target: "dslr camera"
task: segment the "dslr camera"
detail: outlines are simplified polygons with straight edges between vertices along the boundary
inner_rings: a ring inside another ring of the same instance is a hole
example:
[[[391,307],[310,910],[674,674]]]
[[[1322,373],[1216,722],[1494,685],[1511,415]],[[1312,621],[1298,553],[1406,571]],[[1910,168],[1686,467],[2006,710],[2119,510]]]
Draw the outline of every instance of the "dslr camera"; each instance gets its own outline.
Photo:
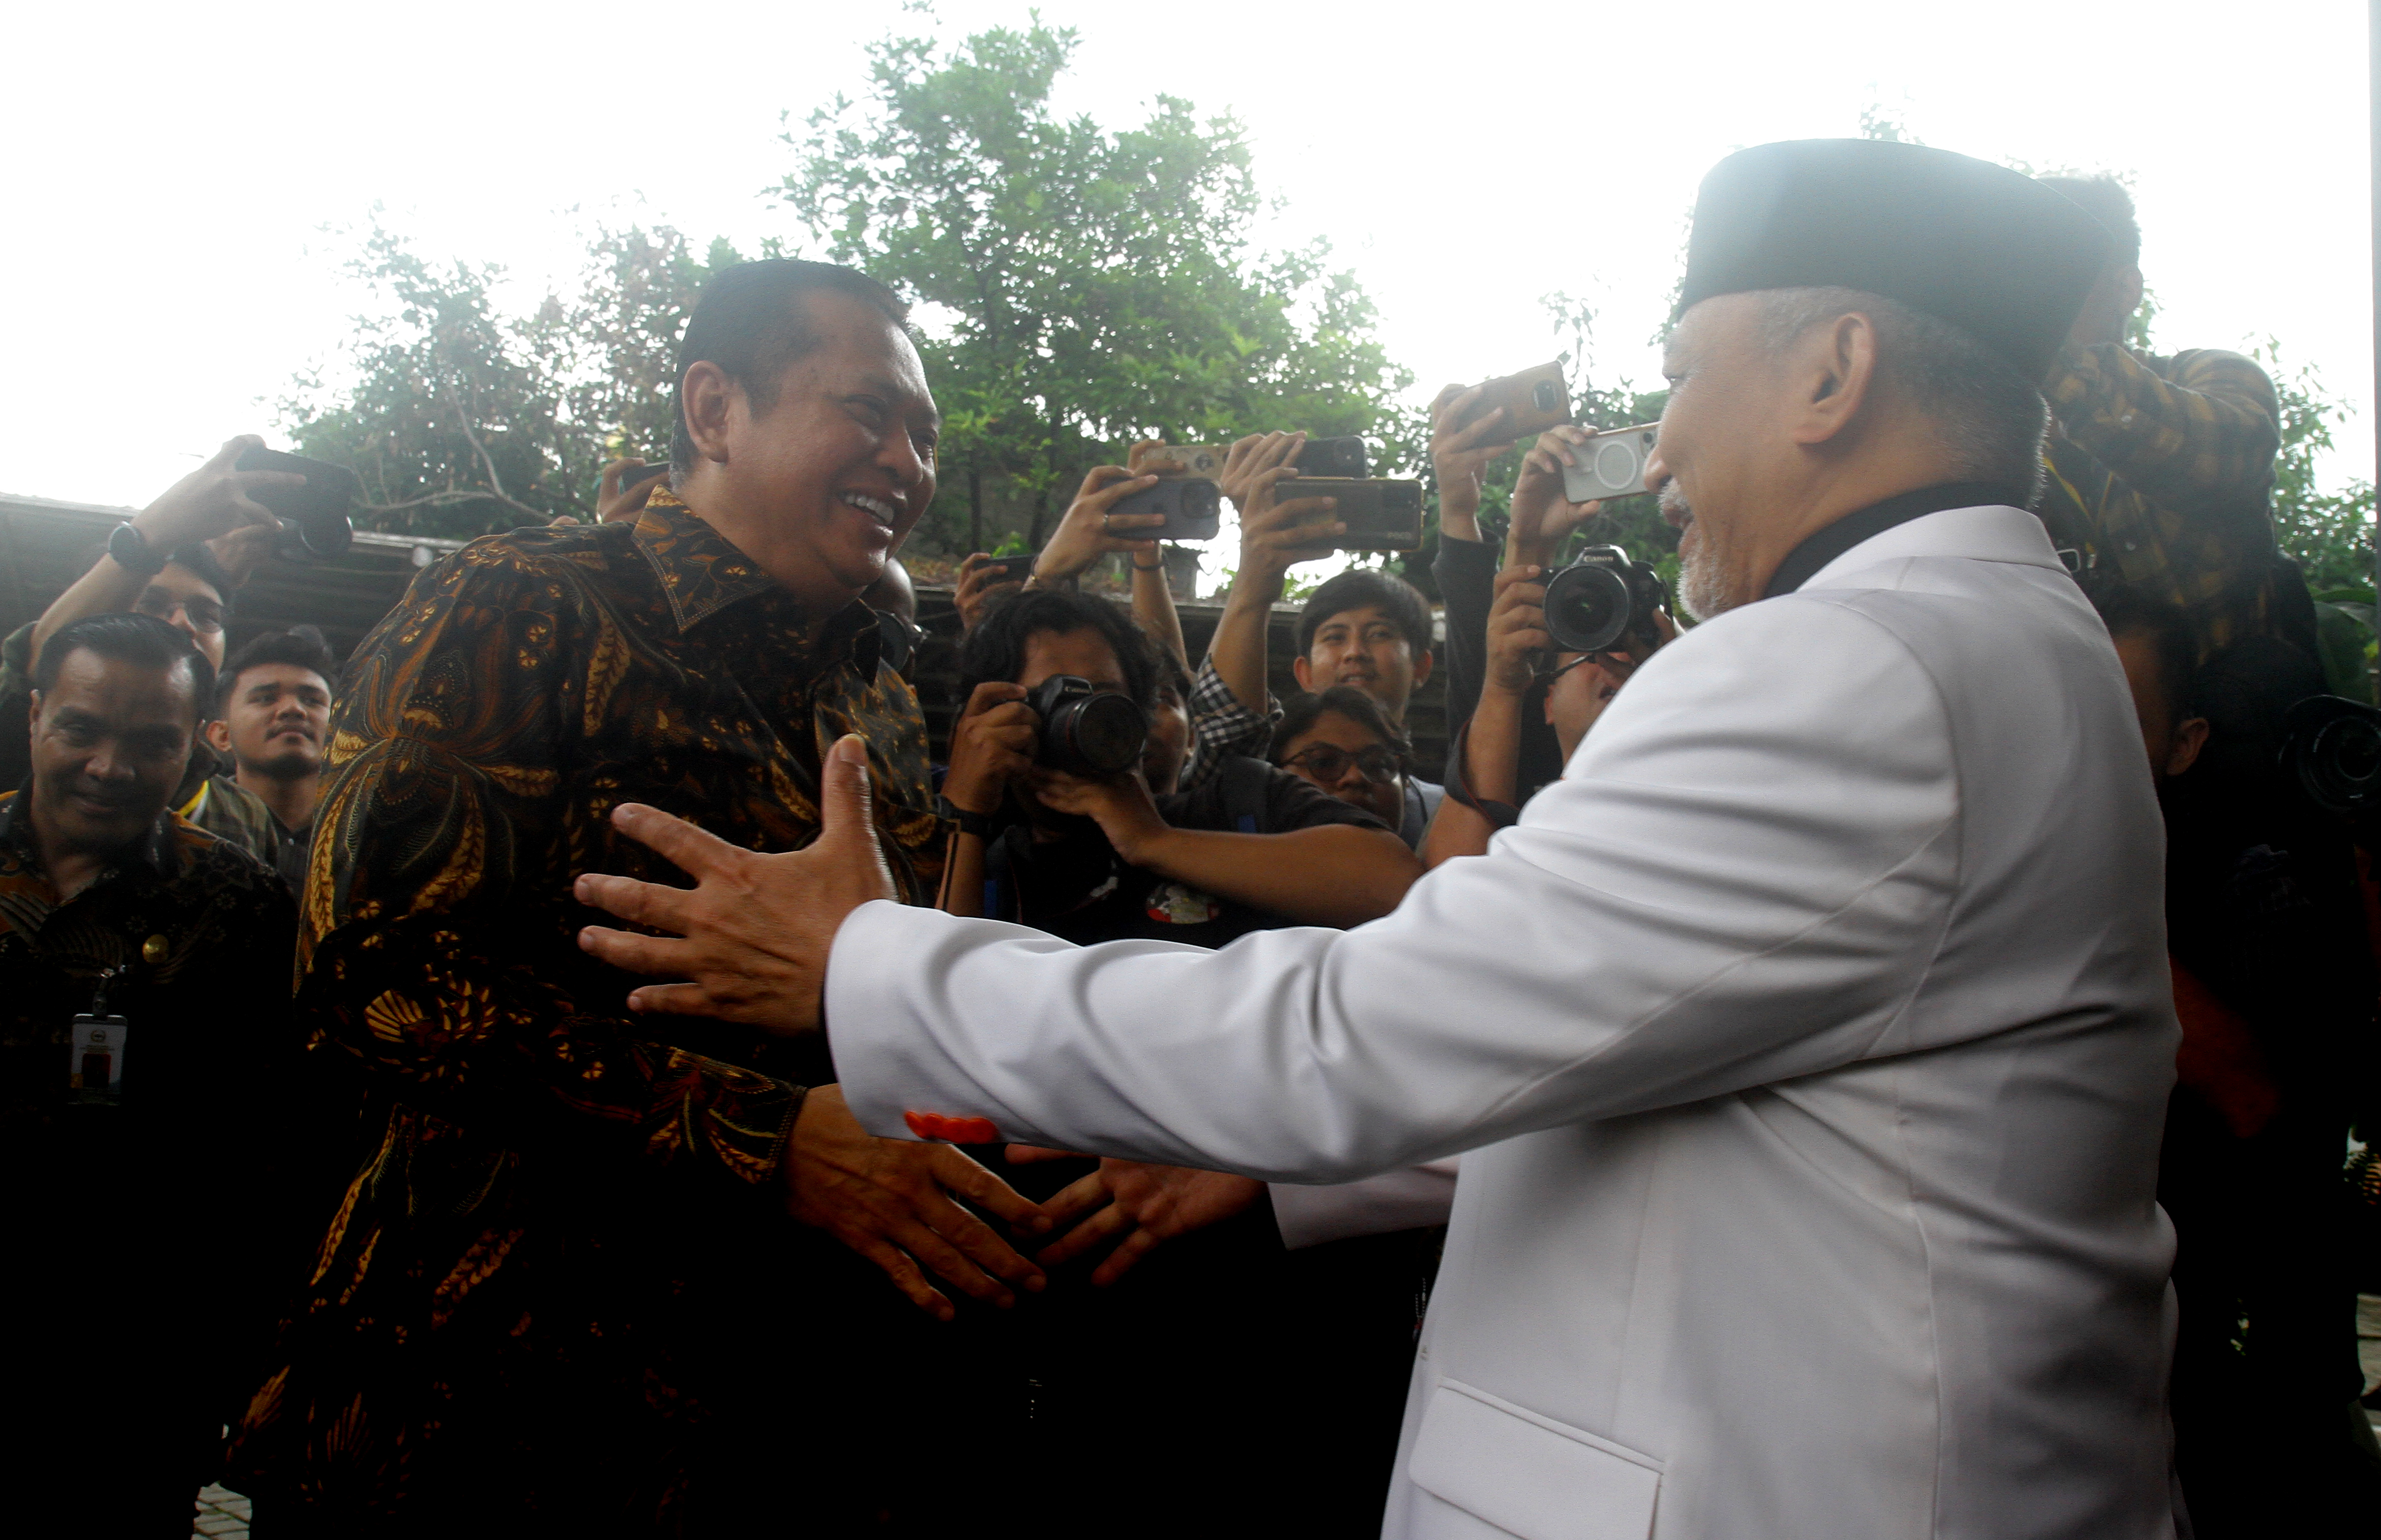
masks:
[[[1649,650],[1660,642],[1653,616],[1667,603],[1667,590],[1657,572],[1614,545],[1590,546],[1577,561],[1547,579],[1544,611],[1547,630],[1559,651],[1590,654],[1611,651],[1631,639]]]
[[[298,563],[327,561],[345,554],[352,543],[351,506],[361,496],[360,480],[351,469],[257,446],[245,450],[236,462],[234,470],[292,472],[306,477],[303,486],[259,491],[250,495],[281,521],[275,549],[281,560]]]
[[[2362,821],[2381,811],[2381,709],[2335,695],[2314,695],[2295,702],[2285,714],[2281,762],[2314,805],[2336,816]]]
[[[1036,756],[1037,764],[1090,778],[1104,778],[1139,764],[1150,726],[1146,712],[1127,695],[1096,690],[1090,681],[1075,676],[1052,676],[1029,691],[1025,703],[1041,717],[1041,733]]]

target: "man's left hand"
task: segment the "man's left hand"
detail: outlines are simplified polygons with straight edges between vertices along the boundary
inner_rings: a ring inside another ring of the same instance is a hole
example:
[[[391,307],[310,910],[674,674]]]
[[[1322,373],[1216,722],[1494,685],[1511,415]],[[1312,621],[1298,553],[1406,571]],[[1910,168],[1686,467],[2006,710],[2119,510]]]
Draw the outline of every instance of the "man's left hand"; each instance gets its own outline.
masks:
[[[1084,1217],[1035,1258],[1045,1267],[1054,1267],[1112,1245],[1091,1277],[1095,1287],[1112,1286],[1160,1243],[1220,1222],[1246,1210],[1264,1195],[1264,1182],[1227,1173],[1105,1158],[1098,1171],[1077,1180],[1041,1206],[1057,1226]],[[1072,1153],[1012,1143],[1007,1158],[1019,1164],[1069,1157]]]
[[[823,764],[820,837],[804,850],[771,855],[734,847],[684,821],[641,804],[623,804],[612,815],[621,832],[651,848],[697,879],[693,889],[680,889],[614,875],[582,874],[573,889],[579,900],[625,920],[673,934],[660,937],[589,925],[580,934],[581,947],[621,970],[688,981],[638,988],[628,998],[631,1010],[717,1017],[786,1035],[819,1030],[827,957],[843,919],[868,901],[897,897],[873,827],[864,742],[854,734],[837,741]]]

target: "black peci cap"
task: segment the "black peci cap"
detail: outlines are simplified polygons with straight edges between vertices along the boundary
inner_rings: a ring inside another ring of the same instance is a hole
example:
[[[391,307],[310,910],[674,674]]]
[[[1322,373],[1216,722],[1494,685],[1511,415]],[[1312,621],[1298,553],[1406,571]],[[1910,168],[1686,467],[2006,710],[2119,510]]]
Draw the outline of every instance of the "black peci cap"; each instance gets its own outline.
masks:
[[[2023,174],[1947,151],[1910,143],[1861,140],[1814,140],[1770,143],[1740,151],[1719,163],[1701,184],[1678,315],[1705,299],[1739,292],[1804,287],[1844,287],[1885,296],[1960,327],[2033,382],[2045,377],[2093,283],[2114,251],[2110,236],[2094,217],[2063,195]]]

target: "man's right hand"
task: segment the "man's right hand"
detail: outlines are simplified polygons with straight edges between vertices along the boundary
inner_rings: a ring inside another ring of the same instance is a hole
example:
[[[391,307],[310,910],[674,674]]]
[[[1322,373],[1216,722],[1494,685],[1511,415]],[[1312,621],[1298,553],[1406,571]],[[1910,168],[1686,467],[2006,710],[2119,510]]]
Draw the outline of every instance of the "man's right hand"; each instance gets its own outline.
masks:
[[[173,485],[132,519],[153,551],[169,551],[190,543],[211,541],[250,525],[279,526],[275,516],[250,495],[273,488],[303,486],[306,477],[293,472],[263,471],[238,471],[233,466],[247,449],[263,446],[262,437],[247,434],[226,442],[214,458]]]
[[[1602,502],[1569,502],[1562,472],[1576,462],[1575,449],[1591,436],[1590,431],[1572,425],[1558,425],[1543,432],[1524,459],[1511,498],[1505,566],[1549,563],[1567,537],[1581,524],[1602,512]]]
[[[964,630],[973,630],[995,598],[1022,591],[1022,581],[1000,576],[1002,569],[991,568],[992,556],[984,553],[972,553],[961,563],[953,600]]]
[[[1115,514],[1110,511],[1120,499],[1157,484],[1157,475],[1136,473],[1120,466],[1097,466],[1088,471],[1078,495],[1033,564],[1033,581],[1044,587],[1077,577],[1104,556],[1117,551],[1138,555],[1156,551],[1157,543],[1139,534],[1165,524],[1166,517],[1160,513]]]
[[[1044,1273],[951,1198],[953,1192],[987,1209],[1016,1228],[1040,1235],[1051,1228],[1042,1210],[953,1145],[872,1137],[852,1118],[838,1085],[812,1088],[796,1118],[782,1163],[786,1210],[795,1220],[823,1229],[874,1264],[919,1307],[946,1322],[957,1314],[951,1302],[926,1277],[927,1270],[971,1296],[1005,1308],[1015,1302],[1011,1286],[1036,1292],[1046,1285]]]
[[[1478,540],[1476,518],[1486,468],[1512,447],[1514,436],[1502,431],[1505,410],[1499,407],[1465,424],[1462,417],[1478,401],[1484,386],[1447,385],[1433,401],[1430,451],[1440,499],[1442,529],[1452,517],[1458,526],[1457,538]]]
[[[600,473],[595,522],[637,521],[654,490],[666,483],[668,473],[650,476],[630,485],[624,491],[620,483],[625,473],[647,464],[640,458],[632,457],[607,463]]]
[[[1275,462],[1243,482],[1244,492],[1236,500],[1240,509],[1240,558],[1235,577],[1236,592],[1243,581],[1278,586],[1292,565],[1331,555],[1334,549],[1329,541],[1346,529],[1336,518],[1336,499],[1321,496],[1281,496],[1280,483],[1298,475],[1294,468]]]
[[[995,680],[977,685],[954,729],[943,794],[952,804],[966,811],[989,815],[1000,808],[1011,785],[1020,783],[1032,770],[1041,725],[1038,715],[1025,703],[1026,691],[1015,683]]]

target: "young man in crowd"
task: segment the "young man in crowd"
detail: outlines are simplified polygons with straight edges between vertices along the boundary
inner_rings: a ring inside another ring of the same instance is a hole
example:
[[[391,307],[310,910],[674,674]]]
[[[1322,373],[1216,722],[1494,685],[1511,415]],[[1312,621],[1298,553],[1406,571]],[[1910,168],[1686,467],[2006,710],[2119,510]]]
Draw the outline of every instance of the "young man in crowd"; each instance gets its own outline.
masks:
[[[740,1534],[773,1528],[791,1497],[818,1534],[848,1534],[946,1501],[946,1484],[978,1480],[968,1441],[936,1422],[929,1462],[898,1429],[937,1411],[918,1399],[953,1306],[932,1281],[1001,1304],[1042,1274],[954,1199],[1031,1230],[1036,1208],[952,1147],[870,1139],[850,1121],[817,1047],[625,1012],[622,976],[580,951],[569,879],[583,863],[638,862],[608,815],[629,799],[670,805],[755,849],[790,850],[813,837],[822,748],[853,732],[869,743],[885,844],[904,893],[931,902],[946,841],[926,781],[926,728],[861,597],[933,496],[938,416],[896,297],[856,271],[770,260],[727,270],[706,287],[682,340],[671,485],[653,491],[635,520],[526,529],[478,543],[426,572],[359,652],[344,683],[300,934],[300,1025],[361,1065],[378,1117],[372,1150],[321,1243],[319,1265],[236,1437],[234,1487],[276,1498],[300,1533]]]
[[[1339,532],[1328,498],[1284,496],[1280,483],[1297,474],[1291,462],[1305,439],[1301,433],[1247,437],[1232,446],[1222,482],[1242,514],[1240,564],[1193,691],[1193,715],[1203,754],[1265,754],[1281,709],[1268,689],[1267,638],[1273,605],[1280,596],[1290,567],[1331,553],[1330,538]],[[1429,605],[1410,584],[1382,571],[1351,568],[1317,587],[1300,614],[1293,674],[1300,689],[1313,693],[1338,684],[1360,689],[1378,701],[1393,724],[1402,728],[1410,695],[1431,676],[1434,661]],[[1443,789],[1407,774],[1400,779],[1401,812],[1394,832],[1418,849]],[[1185,784],[1198,785],[1211,771],[1203,757],[1190,767]]]
[[[238,456],[263,442],[252,434],[228,440],[216,454],[114,532],[91,568],[36,619],[0,641],[0,784],[15,784],[24,774],[21,731],[25,697],[33,663],[51,637],[79,619],[103,613],[131,612],[153,616],[180,629],[218,674],[225,661],[226,614],[234,593],[270,551],[278,521],[250,493],[303,481],[287,472],[237,471]],[[172,799],[173,808],[201,826],[244,848],[272,865],[277,846],[270,814],[262,801],[215,773],[221,767],[204,741],[196,746]]]
[[[268,868],[168,808],[213,691],[214,667],[182,630],[149,615],[104,614],[67,624],[48,639],[31,678],[31,776],[0,799],[0,1226],[11,1252],[0,1304],[14,1429],[0,1451],[20,1533],[181,1538],[190,1533],[193,1497],[220,1461],[220,1429],[238,1411],[275,1289],[286,1281],[293,1228],[271,1173],[313,1155],[275,1136],[292,1046],[283,990],[293,942],[292,903]]]
[[[2049,477],[2037,512],[2081,575],[2100,585],[2118,584],[2181,610],[2191,622],[2197,661],[2246,635],[2276,636],[2314,654],[2314,612],[2301,575],[2277,546],[2269,507],[2273,465],[2278,444],[2278,400],[2268,376],[2249,358],[2222,349],[2188,349],[2162,358],[2129,346],[2128,328],[2144,293],[2140,228],[2130,192],[2112,176],[2042,179],[2094,217],[2112,236],[2113,251],[2042,385],[2054,419],[2045,452]]]
[[[294,893],[301,893],[324,762],[336,666],[319,631],[304,626],[288,631],[264,633],[241,647],[222,671],[215,693],[214,718],[205,727],[207,745],[233,765],[230,785],[262,801],[272,816],[275,868]]]

